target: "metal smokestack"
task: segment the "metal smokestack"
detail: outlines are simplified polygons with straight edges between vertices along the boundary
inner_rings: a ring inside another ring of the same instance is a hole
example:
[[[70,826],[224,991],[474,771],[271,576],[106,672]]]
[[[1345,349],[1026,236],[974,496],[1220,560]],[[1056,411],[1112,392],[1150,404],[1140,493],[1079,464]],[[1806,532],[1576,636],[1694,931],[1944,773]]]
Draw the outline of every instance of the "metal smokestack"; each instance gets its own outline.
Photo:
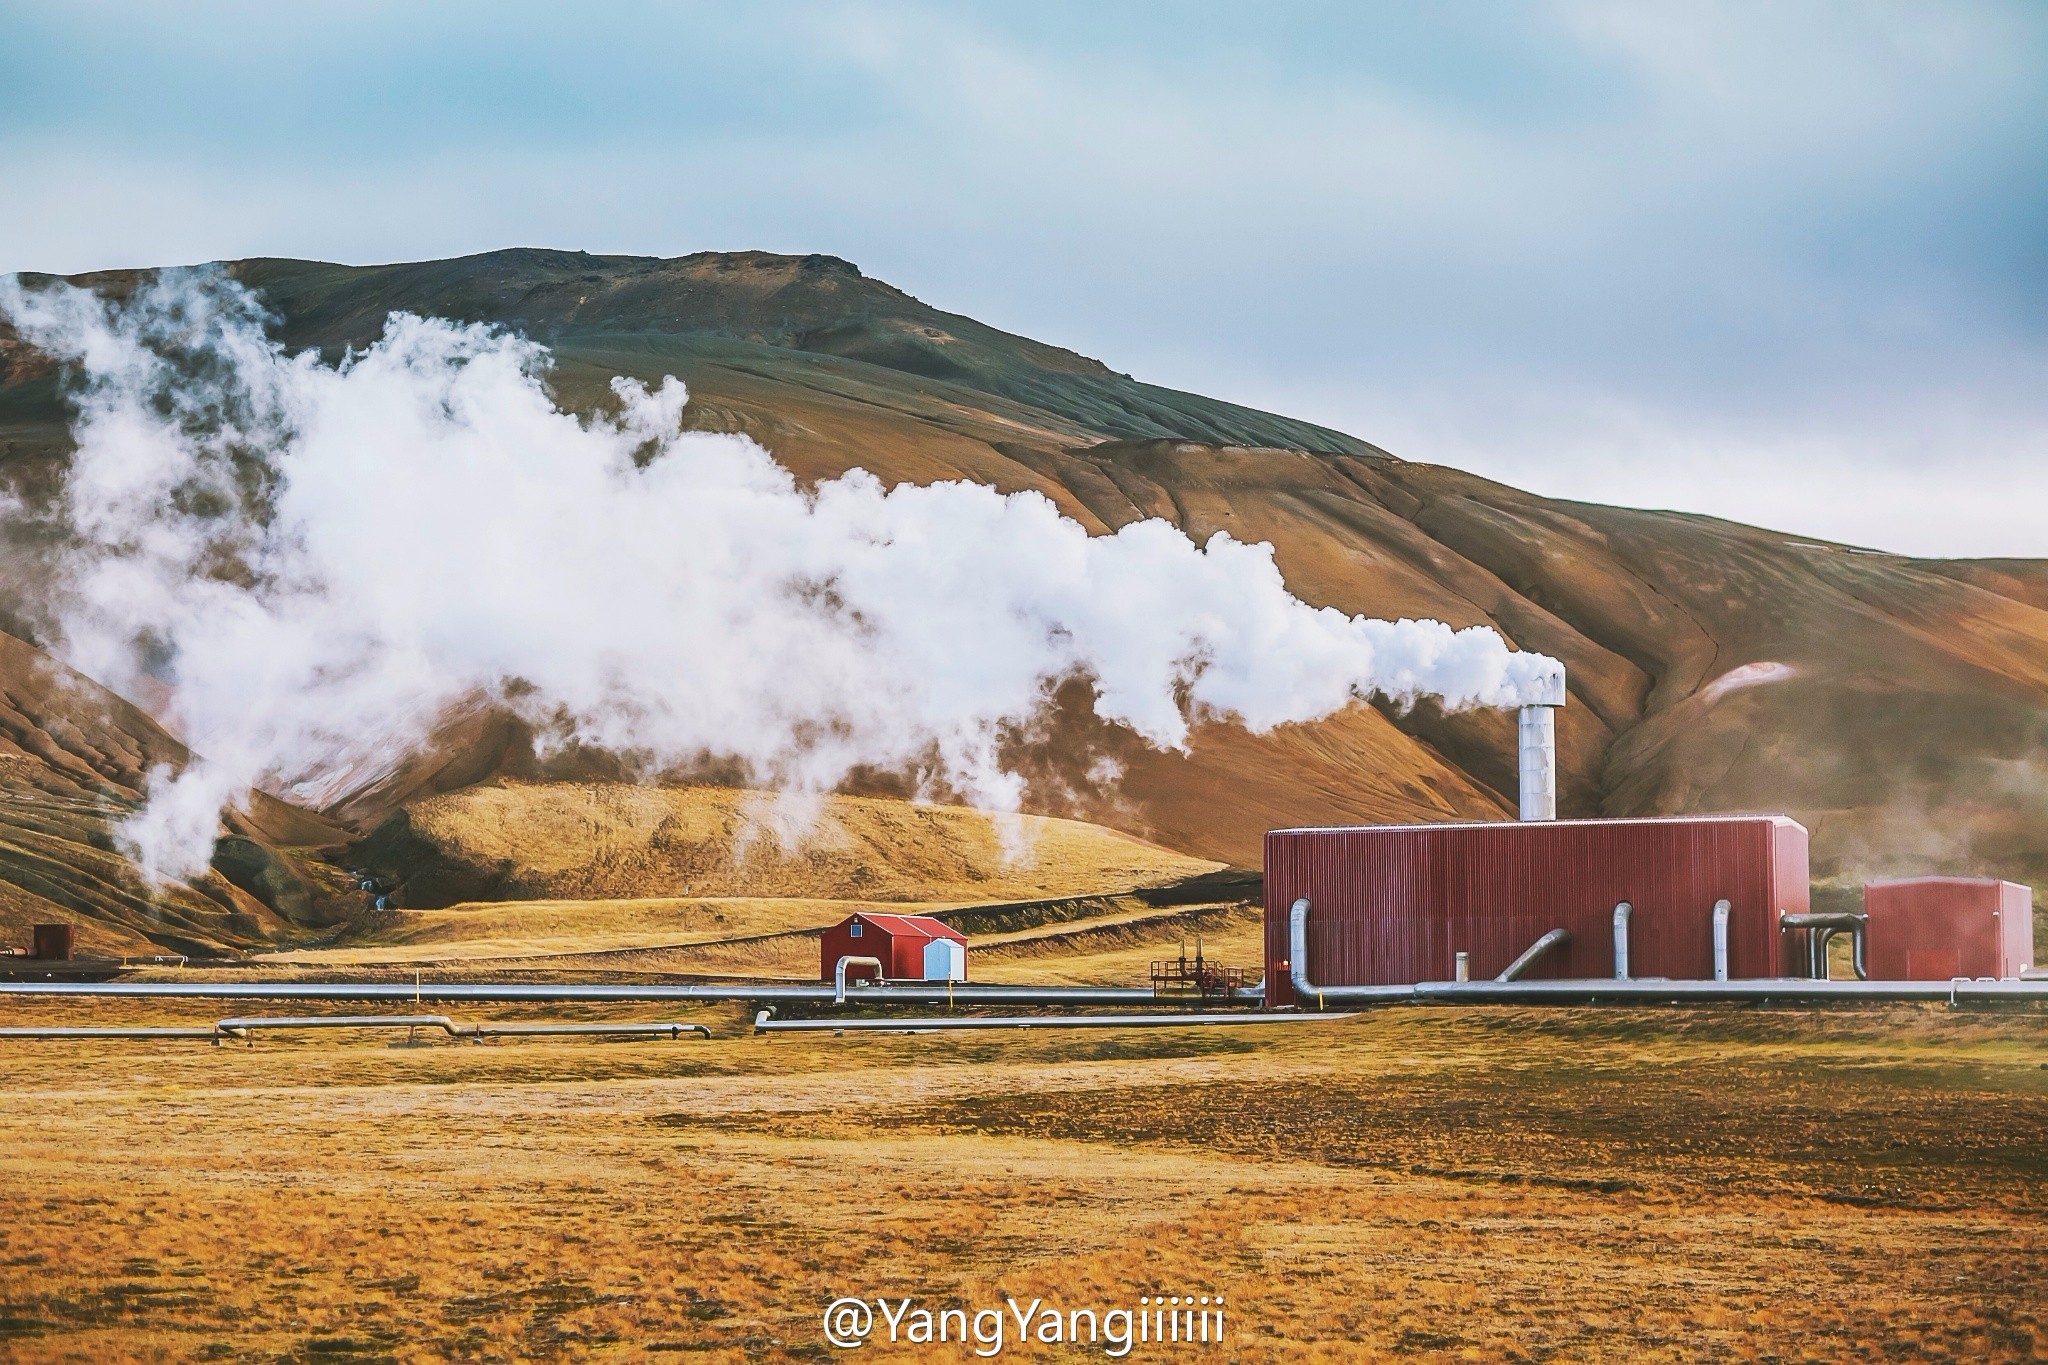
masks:
[[[1565,678],[1561,667],[1519,711],[1519,816],[1521,820],[1554,820],[1556,816],[1556,710],[1566,704]]]

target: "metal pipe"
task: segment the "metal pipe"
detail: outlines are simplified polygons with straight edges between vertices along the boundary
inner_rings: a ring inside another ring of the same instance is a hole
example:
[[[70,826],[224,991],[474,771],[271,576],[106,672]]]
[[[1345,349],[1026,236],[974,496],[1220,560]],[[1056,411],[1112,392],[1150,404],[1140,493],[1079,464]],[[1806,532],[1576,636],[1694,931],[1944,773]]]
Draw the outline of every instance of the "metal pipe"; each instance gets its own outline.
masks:
[[[755,1034],[790,1031],[915,1033],[966,1030],[1161,1027],[1288,1023],[1349,1018],[1350,1014],[1308,1014],[1297,1012],[1248,1012],[1227,1014],[1048,1016],[982,1016],[893,1019],[866,1019],[774,1020],[767,1008],[756,1014]]]
[[[1342,1003],[1393,1003],[1409,998],[1413,990],[1411,986],[1350,986],[1324,987],[1313,984],[1308,975],[1306,928],[1311,901],[1304,897],[1293,902],[1289,914],[1289,979],[1295,993],[1297,1008],[1307,1009],[1312,998],[1317,1011],[1325,1010],[1327,1001]]]
[[[1556,819],[1556,711],[1568,702],[1564,671],[1559,665],[1553,674],[1529,683],[1518,716],[1519,819],[1526,821],[1544,821]]]
[[[1828,980],[1827,945],[1836,932],[1848,932],[1852,937],[1852,966],[1858,981],[1867,980],[1867,938],[1868,916],[1864,911],[1779,913],[1780,932],[1805,932],[1808,961],[1808,977],[1818,980]]]
[[[1289,971],[1290,983],[1299,1004],[1311,997],[1318,999],[1317,1009],[1321,1009],[1321,994],[1311,982],[1308,975],[1306,931],[1307,918],[1311,908],[1311,901],[1305,897],[1294,900],[1289,911]]]
[[[1572,936],[1569,931],[1560,927],[1552,929],[1541,936],[1494,979],[1499,982],[1511,982],[1518,979],[1545,954],[1554,948],[1570,944]]]
[[[86,1040],[93,1039],[196,1039],[247,1038],[250,1033],[261,1031],[349,1028],[376,1028],[437,1029],[453,1037],[471,1038],[527,1036],[666,1036],[674,1040],[687,1033],[709,1038],[713,1035],[707,1025],[677,1021],[602,1023],[543,1022],[462,1024],[444,1014],[355,1016],[332,1015],[236,1017],[221,1019],[211,1026],[69,1026],[0,1028],[0,1039]]]
[[[131,1039],[212,1039],[216,1037],[216,1029],[211,1027],[161,1026],[55,1026],[51,1027],[0,1027],[0,1039],[51,1040]]]
[[[1625,1003],[1634,1004],[1764,1003],[1809,1004],[1844,1002],[1946,1001],[1955,1004],[2026,1003],[2048,1005],[2048,980],[1844,981],[1788,977],[1736,979],[1724,982],[1691,980],[1527,980],[1515,982],[1429,982],[1401,988],[1406,1002],[1424,1004],[1472,1003],[1567,1004]]]
[[[302,1016],[262,1016],[229,1018],[218,1021],[215,1028],[219,1033],[240,1038],[254,1031],[293,1030],[335,1028],[420,1028],[439,1029],[452,1036],[473,1036],[473,1030],[466,1029],[448,1016],[420,1014],[359,1016],[339,1015]]]
[[[1546,821],[1556,819],[1556,762],[1555,709],[1547,705],[1529,705],[1521,707],[1518,714],[1519,791],[1519,818],[1524,821]]]
[[[1629,943],[1632,914],[1632,904],[1625,900],[1616,904],[1613,913],[1614,980],[1625,981],[1630,979]]]
[[[711,1029],[703,1024],[674,1021],[640,1023],[524,1023],[480,1024],[475,1026],[475,1037],[563,1036],[665,1036],[673,1040],[687,1033],[709,1039],[713,1037]]]
[[[1724,982],[1729,979],[1730,918],[1732,911],[1731,901],[1721,898],[1714,903],[1712,914],[1713,949],[1713,980]]]
[[[94,982],[0,981],[0,998],[24,996],[353,1002],[522,1003],[708,1003],[757,1002],[834,1004],[832,985],[708,984],[531,984],[465,981],[421,982],[316,982],[273,980],[155,982],[115,981]],[[1084,1007],[1152,1004],[1158,999],[1150,987],[1083,987],[1007,986],[901,982],[878,986],[851,982],[850,996],[862,1003],[912,1005],[995,1005]],[[1230,993],[1228,1003],[1255,1005],[1263,998],[1259,989],[1248,987]]]
[[[1840,982],[1794,978],[1701,981],[1633,980],[1618,975],[1615,980],[1505,980],[1366,986],[1316,986],[1308,976],[1306,925],[1311,902],[1303,897],[1292,904],[1289,917],[1289,972],[1299,1008],[1323,1009],[1328,1001],[1362,1004],[1546,1003],[1550,1004],[1641,1003],[1800,1003],[1946,1000],[1950,1003],[2048,1003],[2048,979],[1968,982]],[[1626,925],[1632,906],[1624,900],[1615,909],[1618,966],[1626,967]]]
[[[847,982],[847,973],[849,966],[873,966],[878,978],[883,977],[883,966],[878,958],[871,956],[842,956],[837,960],[834,973],[834,1003],[841,1004],[846,1002]]]

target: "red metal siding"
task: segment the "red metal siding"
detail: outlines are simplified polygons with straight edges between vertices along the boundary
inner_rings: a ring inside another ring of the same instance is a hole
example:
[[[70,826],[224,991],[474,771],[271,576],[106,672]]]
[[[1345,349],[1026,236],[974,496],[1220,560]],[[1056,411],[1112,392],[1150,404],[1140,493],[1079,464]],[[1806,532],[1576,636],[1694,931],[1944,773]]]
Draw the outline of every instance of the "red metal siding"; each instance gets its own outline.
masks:
[[[841,956],[867,956],[876,958],[885,964],[885,975],[891,979],[922,979],[924,935],[909,933],[894,933],[859,916],[854,916],[824,932],[821,941],[821,980],[832,980]],[[846,975],[849,981],[874,979],[875,973],[870,967],[850,966]],[[858,938],[852,935],[852,926],[859,922],[864,931]]]
[[[1875,980],[1945,980],[1954,977],[2016,977],[2032,963],[2032,892],[2027,886],[1993,879],[1928,877],[1874,882],[1865,886],[1864,907],[1868,916],[1868,970]]]
[[[1718,898],[1731,900],[1730,975],[1742,979],[1780,974],[1777,914],[1809,909],[1807,838],[1804,828],[1782,816],[1712,817],[1285,830],[1267,834],[1265,849],[1267,1002],[1277,1007],[1293,1003],[1287,968],[1288,908],[1301,896],[1311,900],[1307,937],[1310,975],[1325,984],[1398,984],[1452,978],[1456,951],[1467,951],[1474,979],[1494,977],[1545,931],[1562,926],[1574,936],[1568,949],[1554,951],[1527,974],[1534,979],[1613,976],[1612,910],[1619,900],[1632,902],[1631,975],[1691,979],[1712,977],[1712,906]]]

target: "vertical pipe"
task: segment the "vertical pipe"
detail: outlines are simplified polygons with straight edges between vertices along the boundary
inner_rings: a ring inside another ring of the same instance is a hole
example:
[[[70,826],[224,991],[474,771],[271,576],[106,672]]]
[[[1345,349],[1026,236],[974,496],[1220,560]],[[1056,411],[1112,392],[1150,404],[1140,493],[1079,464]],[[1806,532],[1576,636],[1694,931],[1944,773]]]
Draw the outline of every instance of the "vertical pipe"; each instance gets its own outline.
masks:
[[[1468,951],[1456,951],[1455,956],[1455,980],[1459,982],[1468,982],[1470,978],[1470,956]]]
[[[1555,708],[1550,705],[1531,704],[1520,707],[1518,724],[1519,744],[1519,818],[1524,821],[1547,821],[1556,819],[1556,761]]]
[[[1629,937],[1632,906],[1629,901],[1621,901],[1615,907],[1613,913],[1614,973],[1615,980],[1630,980],[1629,947]]]
[[[1306,932],[1307,918],[1311,908],[1311,901],[1303,896],[1292,903],[1289,914],[1289,969],[1290,983],[1296,995],[1296,1008],[1307,1009],[1309,997],[1317,997],[1316,1009],[1322,1008],[1319,995],[1308,976]]]
[[[1732,906],[1728,899],[1719,899],[1713,905],[1713,980],[1726,982],[1729,978],[1729,931]]]

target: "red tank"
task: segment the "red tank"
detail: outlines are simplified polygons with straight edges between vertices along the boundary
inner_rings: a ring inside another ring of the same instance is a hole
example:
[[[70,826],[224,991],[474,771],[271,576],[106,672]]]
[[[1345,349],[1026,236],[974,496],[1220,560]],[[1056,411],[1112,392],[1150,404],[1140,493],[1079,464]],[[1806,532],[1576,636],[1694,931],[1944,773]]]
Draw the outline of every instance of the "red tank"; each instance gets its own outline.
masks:
[[[1549,929],[1566,928],[1573,940],[1539,960],[1524,976],[1537,978],[1611,978],[1614,974],[1613,910],[1619,901],[1631,902],[1630,976],[1710,980],[1713,976],[1713,906],[1720,899],[1730,900],[1729,975],[1736,979],[1781,975],[1778,915],[1809,910],[1808,836],[1801,824],[1781,815],[1666,818],[1300,829],[1269,832],[1265,842],[1266,1001],[1270,1007],[1290,1006],[1288,914],[1297,898],[1308,898],[1308,976],[1319,985],[1405,984],[1453,978],[1456,952],[1468,952],[1472,979],[1491,979]]]
[[[1871,882],[1864,889],[1864,907],[1868,916],[1867,969],[1872,980],[1948,980],[1958,977],[2013,978],[2032,966],[2032,890],[2024,885],[1994,879],[1928,877]]]

